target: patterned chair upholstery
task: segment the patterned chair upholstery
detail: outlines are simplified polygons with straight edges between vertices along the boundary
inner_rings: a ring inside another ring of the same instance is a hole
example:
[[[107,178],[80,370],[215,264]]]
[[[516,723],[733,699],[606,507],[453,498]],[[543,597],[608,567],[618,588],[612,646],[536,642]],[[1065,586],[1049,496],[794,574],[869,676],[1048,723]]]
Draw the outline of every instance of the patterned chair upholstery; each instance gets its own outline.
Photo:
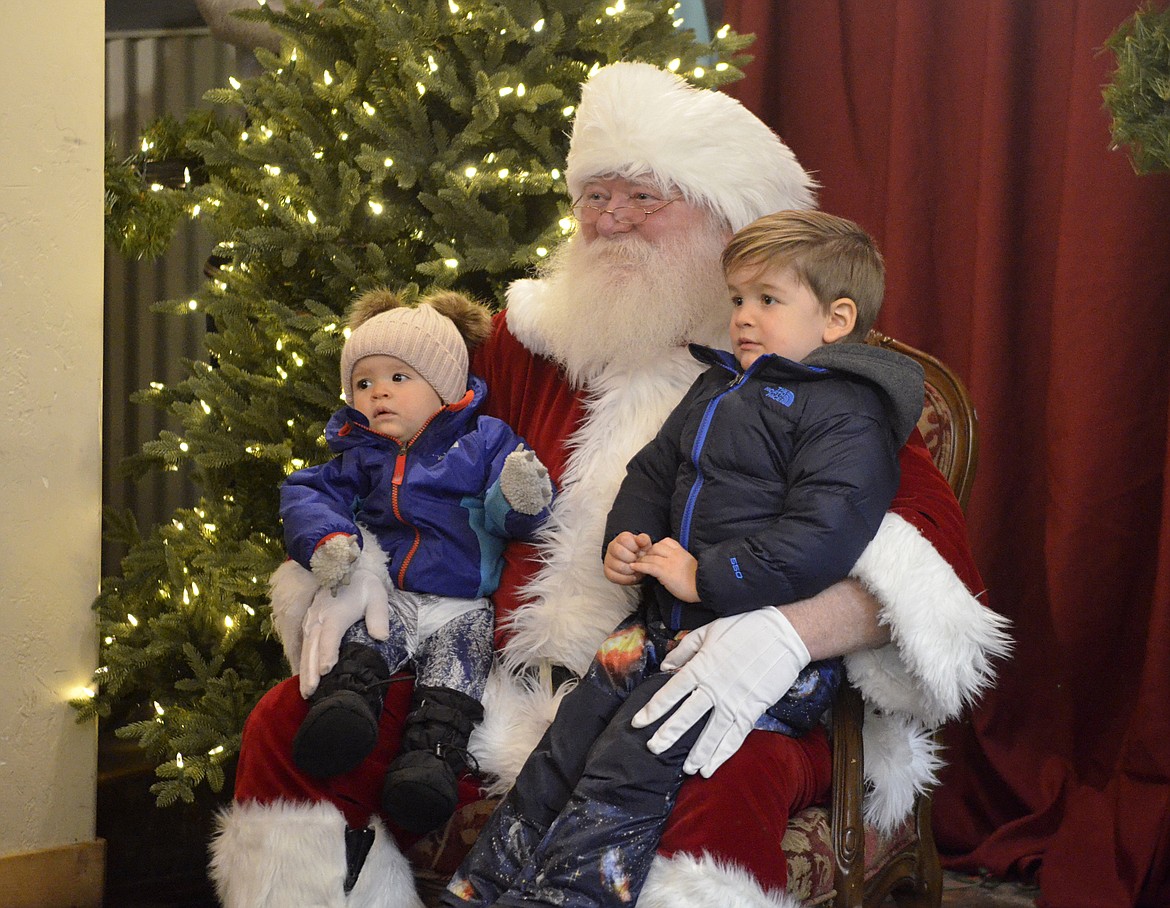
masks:
[[[862,823],[862,802],[864,794],[862,737],[863,707],[861,695],[850,685],[841,685],[832,711],[833,765],[832,799],[829,806],[809,808],[792,817],[782,845],[788,864],[788,892],[809,905],[830,905],[834,908],[876,908],[891,894],[903,908],[938,908],[941,902],[942,872],[930,825],[931,801],[929,794],[919,798],[913,815],[887,837]],[[973,484],[978,453],[977,419],[970,397],[959,378],[935,357],[873,330],[866,342],[903,353],[923,365],[925,381],[924,406],[918,425],[937,466],[947,479],[961,506],[965,508]],[[444,828],[419,841],[407,854],[416,870],[421,897],[432,905],[495,806],[495,800],[482,800],[463,807]]]

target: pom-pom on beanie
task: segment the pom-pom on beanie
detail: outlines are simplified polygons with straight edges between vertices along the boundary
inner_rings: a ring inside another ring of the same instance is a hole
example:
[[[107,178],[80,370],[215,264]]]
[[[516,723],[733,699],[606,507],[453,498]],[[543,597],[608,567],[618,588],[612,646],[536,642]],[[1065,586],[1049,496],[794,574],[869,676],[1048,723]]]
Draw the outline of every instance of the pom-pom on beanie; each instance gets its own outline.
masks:
[[[764,215],[787,209],[815,208],[814,181],[778,136],[738,101],[718,91],[695,88],[675,74],[646,63],[616,63],[598,69],[584,84],[574,121],[567,160],[566,179],[572,199],[578,199],[587,181],[603,176],[650,177],[677,188],[689,202],[707,207],[724,218],[733,232]]]
[[[349,317],[350,334],[342,351],[340,373],[346,404],[353,405],[352,375],[358,360],[371,355],[392,355],[410,366],[431,385],[444,405],[460,400],[467,391],[469,348],[478,345],[491,333],[491,316],[486,307],[454,291],[440,291],[422,298],[416,306],[405,305],[393,291],[379,289],[366,292],[355,301]]]

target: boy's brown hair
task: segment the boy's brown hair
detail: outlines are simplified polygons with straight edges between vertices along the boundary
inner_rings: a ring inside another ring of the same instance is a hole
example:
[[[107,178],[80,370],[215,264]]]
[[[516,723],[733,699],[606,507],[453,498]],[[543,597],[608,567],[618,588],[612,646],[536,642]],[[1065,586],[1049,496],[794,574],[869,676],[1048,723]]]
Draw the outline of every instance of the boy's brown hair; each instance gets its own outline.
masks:
[[[816,210],[779,211],[760,218],[738,231],[729,242],[721,256],[724,273],[745,265],[791,268],[801,283],[808,287],[823,307],[827,307],[835,300],[847,297],[857,305],[857,318],[853,331],[842,340],[849,342],[862,342],[877,319],[884,296],[885,274],[883,259],[872,238],[854,222]]]

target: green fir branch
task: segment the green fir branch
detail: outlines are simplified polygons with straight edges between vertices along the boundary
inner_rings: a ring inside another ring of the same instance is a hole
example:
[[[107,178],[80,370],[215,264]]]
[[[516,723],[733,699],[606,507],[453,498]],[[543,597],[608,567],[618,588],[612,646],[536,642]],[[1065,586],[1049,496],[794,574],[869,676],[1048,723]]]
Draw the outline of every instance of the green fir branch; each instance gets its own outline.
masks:
[[[1111,128],[1114,147],[1126,146],[1135,171],[1143,174],[1170,170],[1170,7],[1157,10],[1147,4],[1119,26],[1105,44],[1116,56],[1117,67],[1103,92],[1106,107],[1112,116]]]

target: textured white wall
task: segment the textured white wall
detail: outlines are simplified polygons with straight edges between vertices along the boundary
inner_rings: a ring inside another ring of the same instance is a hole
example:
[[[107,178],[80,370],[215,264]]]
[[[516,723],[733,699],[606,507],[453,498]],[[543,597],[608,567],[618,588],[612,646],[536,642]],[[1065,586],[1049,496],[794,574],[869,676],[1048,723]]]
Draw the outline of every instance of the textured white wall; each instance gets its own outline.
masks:
[[[35,3],[0,3],[0,111],[0,314],[0,500],[4,513],[0,525],[0,855],[89,841],[95,836],[96,737],[93,726],[78,726],[66,701],[87,683],[96,661],[96,626],[90,607],[98,585],[100,517],[100,430],[102,363],[102,220],[104,4],[95,0],[39,0]]]

